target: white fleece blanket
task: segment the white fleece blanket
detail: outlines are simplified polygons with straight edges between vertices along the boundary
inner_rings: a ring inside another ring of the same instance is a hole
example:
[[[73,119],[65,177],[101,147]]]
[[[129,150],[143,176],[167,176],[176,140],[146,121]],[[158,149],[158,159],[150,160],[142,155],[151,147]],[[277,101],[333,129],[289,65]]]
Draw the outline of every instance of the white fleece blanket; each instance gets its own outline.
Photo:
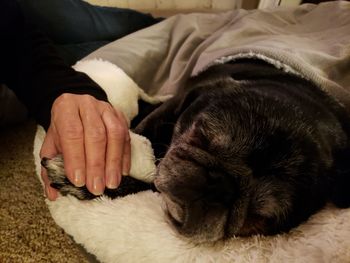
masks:
[[[113,200],[103,197],[90,201],[80,201],[71,196],[60,197],[54,202],[46,201],[49,209],[56,223],[61,227],[90,253],[95,255],[102,262],[217,262],[303,262],[311,263],[334,262],[350,262],[350,209],[339,209],[329,206],[313,216],[308,221],[286,234],[269,237],[257,236],[246,238],[234,238],[225,242],[209,245],[195,245],[179,236],[167,223],[162,207],[162,201],[158,193],[146,191]],[[40,180],[40,165],[39,152],[45,133],[39,126],[34,143],[34,151],[37,173]],[[108,89],[105,84],[101,83],[96,76],[89,75],[104,88],[113,105],[122,109],[118,102],[115,89]],[[113,68],[118,71],[118,81],[123,81],[123,86],[113,82],[113,87],[136,85],[121,69]],[[133,167],[140,178],[144,178],[149,172],[144,172],[142,162],[149,163],[151,159],[134,161],[136,157],[132,157],[132,165],[136,162],[142,163]],[[96,63],[97,68],[104,66],[111,68],[109,62],[97,61],[83,63]],[[147,96],[140,95],[136,92],[131,98],[136,102],[139,97],[147,99]],[[131,119],[137,112],[137,108],[129,115]],[[155,101],[164,99],[155,97]],[[154,169],[151,162],[150,169]]]

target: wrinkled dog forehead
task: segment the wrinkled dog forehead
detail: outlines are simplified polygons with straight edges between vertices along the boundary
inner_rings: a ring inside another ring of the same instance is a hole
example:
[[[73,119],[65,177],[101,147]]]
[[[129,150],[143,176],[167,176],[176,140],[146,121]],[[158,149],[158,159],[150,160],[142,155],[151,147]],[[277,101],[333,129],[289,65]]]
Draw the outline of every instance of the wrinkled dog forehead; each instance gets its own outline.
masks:
[[[232,143],[233,138],[234,134],[233,122],[228,120],[229,118],[225,112],[218,110],[215,114],[210,108],[204,110],[196,116],[194,117],[192,121],[187,123],[183,123],[181,117],[175,126],[174,131],[174,135],[173,140],[171,145],[177,146],[178,144],[185,143],[190,145],[190,146],[199,148],[207,151],[212,154],[216,155],[217,151],[221,151],[225,148],[229,147]]]

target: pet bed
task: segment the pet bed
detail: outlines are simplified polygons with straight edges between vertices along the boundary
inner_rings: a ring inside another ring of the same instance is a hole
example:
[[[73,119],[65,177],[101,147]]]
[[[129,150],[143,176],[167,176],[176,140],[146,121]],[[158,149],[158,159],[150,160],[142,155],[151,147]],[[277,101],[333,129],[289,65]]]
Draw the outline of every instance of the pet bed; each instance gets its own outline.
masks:
[[[121,68],[125,78],[131,78],[127,85],[138,85],[151,95],[164,95],[173,93],[189,76],[196,74],[213,63],[222,63],[240,58],[255,58],[264,60],[286,71],[300,75],[313,81],[341,103],[350,111],[349,79],[350,49],[350,3],[338,1],[319,5],[304,5],[294,9],[283,9],[246,11],[242,10],[216,14],[194,14],[174,16],[152,27],[135,33],[104,47],[88,56],[85,61],[97,59],[97,63],[104,63],[101,59],[111,62]],[[178,235],[168,224],[162,208],[162,201],[159,194],[150,190],[112,200],[103,197],[90,201],[80,201],[71,196],[60,197],[54,202],[47,201],[49,209],[56,223],[60,226],[90,253],[95,255],[100,262],[309,262],[350,262],[350,209],[339,209],[329,205],[298,227],[288,233],[274,236],[256,236],[245,238],[235,238],[213,244],[196,245]],[[40,167],[39,152],[44,135],[43,130],[39,128],[35,139],[34,152],[38,176]],[[106,91],[109,98],[114,94],[113,88]]]

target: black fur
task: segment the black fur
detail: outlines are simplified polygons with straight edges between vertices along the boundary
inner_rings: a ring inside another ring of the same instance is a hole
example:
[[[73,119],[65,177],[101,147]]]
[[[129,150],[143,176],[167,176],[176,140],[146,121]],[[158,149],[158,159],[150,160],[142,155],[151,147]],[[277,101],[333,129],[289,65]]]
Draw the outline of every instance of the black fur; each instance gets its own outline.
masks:
[[[150,139],[155,150],[156,157],[161,159],[157,169],[155,185],[164,198],[170,220],[180,233],[198,242],[214,241],[235,235],[274,234],[286,231],[298,225],[324,206],[327,201],[331,201],[340,207],[350,207],[350,166],[348,161],[350,154],[350,120],[344,109],[327,94],[310,82],[296,75],[286,73],[264,62],[255,60],[241,60],[233,63],[213,66],[191,79],[176,96],[154,110],[136,126],[135,131],[144,135]]]
[[[180,233],[203,241],[219,239],[234,235],[273,234],[288,230],[296,226],[324,206],[327,201],[331,201],[340,207],[350,207],[350,195],[349,148],[350,120],[344,109],[327,94],[310,82],[298,76],[286,73],[260,61],[243,60],[232,64],[213,66],[198,76],[190,80],[189,85],[173,99],[165,103],[139,124],[136,130],[149,138],[160,157],[165,150],[164,145],[174,145],[174,150],[166,155],[158,167],[156,186],[167,198],[181,206],[182,212],[186,214],[182,220],[173,220]],[[207,224],[215,224],[216,216],[208,212],[212,205],[225,207],[219,214],[231,209],[243,194],[249,193],[246,218],[240,230],[228,227],[227,222],[231,217],[233,225],[236,219],[226,212],[224,231],[212,237],[207,233],[212,230],[202,226],[208,216]],[[278,204],[281,214],[262,214],[257,210],[264,210],[264,199],[269,191],[276,200],[283,200]],[[224,146],[212,141],[223,133],[231,137]],[[202,200],[197,204],[206,208],[205,210],[192,207],[193,200],[196,196]],[[202,156],[194,151],[199,149],[209,156]],[[208,122],[214,121],[217,127],[209,127]],[[190,127],[196,124],[194,131],[189,132]],[[225,125],[217,125],[221,120]],[[173,133],[172,140],[167,136]],[[259,191],[263,187],[270,188]],[[232,82],[233,79],[241,82]]]

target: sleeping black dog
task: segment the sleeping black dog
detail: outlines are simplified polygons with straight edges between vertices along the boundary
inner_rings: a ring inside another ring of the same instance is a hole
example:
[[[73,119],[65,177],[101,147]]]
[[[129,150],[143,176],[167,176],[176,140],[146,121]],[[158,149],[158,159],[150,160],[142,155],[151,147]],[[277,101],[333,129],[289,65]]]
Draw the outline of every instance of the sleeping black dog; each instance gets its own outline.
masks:
[[[171,224],[183,235],[197,242],[217,241],[234,236],[246,236],[256,234],[269,235],[287,231],[304,221],[330,201],[339,207],[350,207],[350,201],[350,140],[350,119],[341,105],[312,83],[296,75],[287,73],[262,61],[249,59],[211,66],[196,77],[191,78],[188,82],[173,98],[159,106],[138,123],[134,130],[150,139],[155,150],[156,157],[160,159],[154,184],[164,199]],[[95,197],[84,188],[75,188],[66,178],[63,185],[55,181],[57,171],[48,170],[53,186],[59,189],[64,189],[63,194],[72,194],[82,199],[89,199]],[[124,178],[121,187],[115,190],[106,190],[105,194],[114,197],[149,188],[149,186],[135,181],[131,178]],[[126,193],[123,184],[132,185]],[[47,167],[50,160],[46,159],[42,164]],[[64,178],[64,172],[58,175]]]

